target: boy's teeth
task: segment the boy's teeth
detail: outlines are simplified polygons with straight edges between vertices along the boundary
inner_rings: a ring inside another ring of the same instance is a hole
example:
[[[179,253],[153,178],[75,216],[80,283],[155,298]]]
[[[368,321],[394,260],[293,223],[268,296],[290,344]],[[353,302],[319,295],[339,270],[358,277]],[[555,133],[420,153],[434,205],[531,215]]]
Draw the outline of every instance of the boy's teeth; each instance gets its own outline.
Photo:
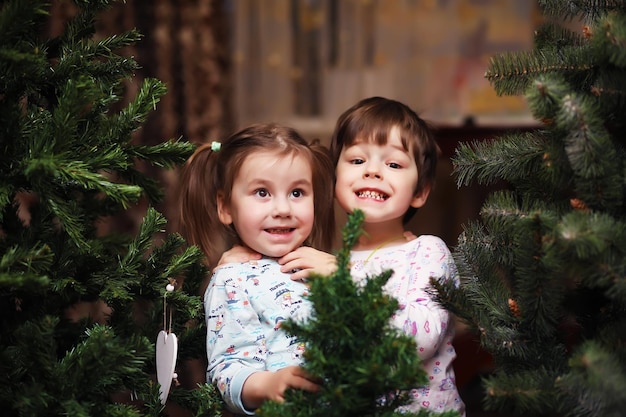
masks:
[[[368,191],[362,191],[358,193],[358,197],[370,198],[378,200],[385,200],[387,196],[377,192],[366,190]]]

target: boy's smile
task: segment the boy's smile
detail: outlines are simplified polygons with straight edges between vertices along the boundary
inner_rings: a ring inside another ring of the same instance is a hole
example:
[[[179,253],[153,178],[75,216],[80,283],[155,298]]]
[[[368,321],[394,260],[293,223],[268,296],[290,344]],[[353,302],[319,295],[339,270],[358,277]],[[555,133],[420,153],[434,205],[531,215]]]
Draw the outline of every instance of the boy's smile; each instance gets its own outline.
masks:
[[[361,190],[356,193],[359,198],[368,199],[372,199],[380,201],[382,201],[386,200],[389,196],[376,190]]]
[[[344,210],[350,212],[357,208],[361,209],[365,214],[365,225],[375,223],[388,223],[393,226],[402,225],[402,218],[409,207],[420,207],[425,203],[427,195],[416,195],[418,176],[417,165],[412,153],[404,148],[397,128],[393,128],[389,133],[387,143],[382,145],[366,140],[360,140],[351,146],[342,149],[336,168],[337,175],[335,193],[338,202]]]

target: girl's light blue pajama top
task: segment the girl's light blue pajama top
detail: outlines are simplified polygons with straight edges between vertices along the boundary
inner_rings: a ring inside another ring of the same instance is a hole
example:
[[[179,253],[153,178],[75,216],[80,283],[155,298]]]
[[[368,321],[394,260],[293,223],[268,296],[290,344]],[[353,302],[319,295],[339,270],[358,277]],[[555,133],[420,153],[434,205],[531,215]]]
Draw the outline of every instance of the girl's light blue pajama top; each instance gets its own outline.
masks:
[[[290,365],[302,365],[304,346],[293,336],[286,334],[280,327],[281,322],[290,317],[297,319],[309,317],[312,304],[304,297],[308,289],[301,281],[291,281],[289,274],[280,272],[280,266],[275,260],[264,258],[257,261],[226,264],[217,268],[212,276],[204,298],[207,326],[207,355],[208,359],[207,380],[217,386],[229,409],[235,413],[253,415],[255,411],[244,409],[241,397],[242,388],[246,379],[253,373],[259,371],[275,371]]]

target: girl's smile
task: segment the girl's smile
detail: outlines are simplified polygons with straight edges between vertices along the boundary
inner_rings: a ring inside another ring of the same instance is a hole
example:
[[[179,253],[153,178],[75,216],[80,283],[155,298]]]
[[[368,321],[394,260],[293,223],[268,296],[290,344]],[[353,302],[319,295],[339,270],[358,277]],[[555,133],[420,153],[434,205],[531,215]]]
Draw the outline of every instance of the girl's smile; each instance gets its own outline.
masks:
[[[246,157],[234,181],[230,202],[226,202],[223,198],[218,198],[218,209],[221,221],[226,224],[233,224],[241,241],[246,243],[253,250],[270,257],[280,257],[302,245],[312,231],[314,212],[312,170],[306,158],[297,154],[277,155],[275,151],[261,151]]]

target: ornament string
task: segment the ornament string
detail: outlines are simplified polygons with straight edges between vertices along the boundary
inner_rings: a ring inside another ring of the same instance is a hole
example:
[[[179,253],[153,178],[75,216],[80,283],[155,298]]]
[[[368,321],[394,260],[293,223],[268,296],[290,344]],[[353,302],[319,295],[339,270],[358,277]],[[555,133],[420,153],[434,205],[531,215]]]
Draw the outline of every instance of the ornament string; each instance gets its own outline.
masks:
[[[167,296],[168,292],[165,292],[163,297],[163,330],[167,332],[167,333],[171,333],[172,331],[172,309],[167,307]],[[168,318],[168,313],[169,315],[169,321]],[[169,322],[169,327],[168,325]]]
[[[163,330],[168,333],[172,333],[172,325],[173,317],[172,308],[167,305],[167,294],[173,292],[175,288],[176,281],[170,279],[170,283],[166,287],[166,292],[164,293],[163,306]],[[169,321],[168,318],[168,313],[169,315]],[[169,322],[169,327],[168,325]]]

